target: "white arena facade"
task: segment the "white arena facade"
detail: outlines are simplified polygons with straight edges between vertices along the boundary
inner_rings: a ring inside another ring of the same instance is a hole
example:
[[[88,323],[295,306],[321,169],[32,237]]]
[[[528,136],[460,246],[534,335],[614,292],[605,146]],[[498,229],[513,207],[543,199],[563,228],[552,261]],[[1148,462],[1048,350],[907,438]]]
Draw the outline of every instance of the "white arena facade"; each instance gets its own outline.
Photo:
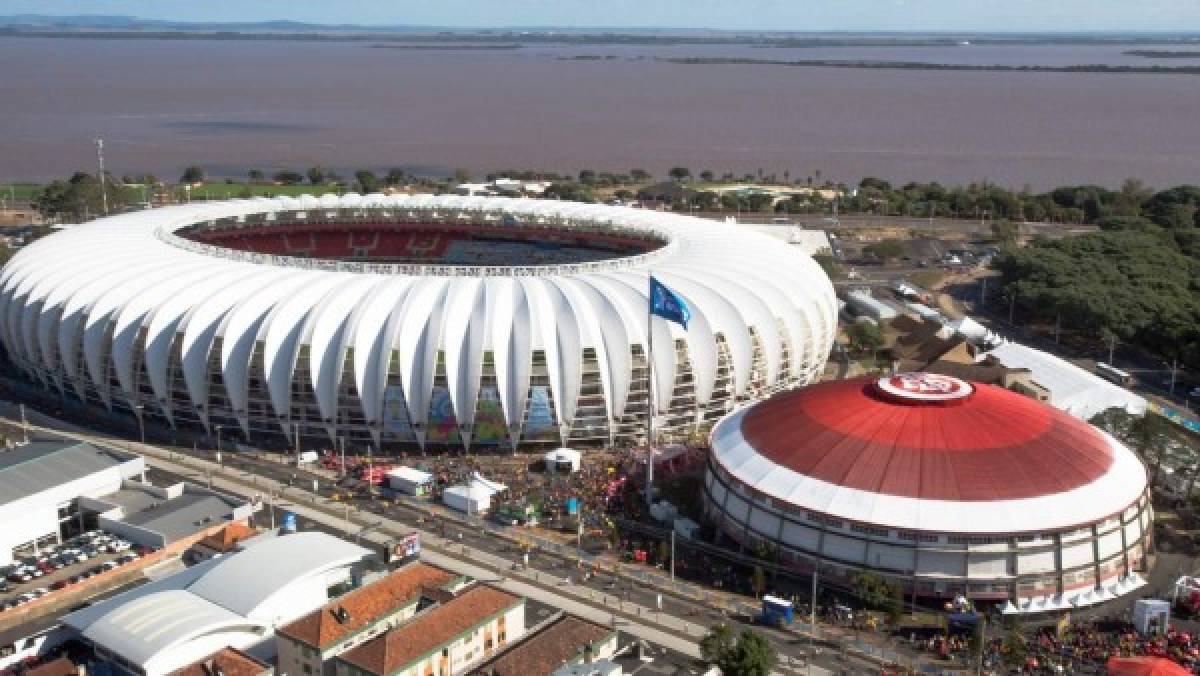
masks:
[[[198,203],[120,214],[63,230],[26,246],[0,272],[0,337],[9,359],[32,380],[65,398],[177,429],[196,430],[265,447],[332,447],[340,440],[357,450],[471,450],[626,444],[642,441],[647,413],[647,286],[650,273],[679,294],[692,311],[688,329],[660,320],[653,322],[656,425],[665,438],[696,434],[742,403],[815,381],[822,370],[835,335],[837,307],[833,287],[817,263],[795,248],[727,224],[649,210],[540,200],[448,196],[353,194]]]
[[[869,572],[899,583],[911,594],[932,599],[962,595],[979,600],[1010,601],[1007,612],[1038,612],[1086,606],[1119,596],[1141,586],[1150,559],[1153,521],[1145,467],[1131,451],[1109,435],[1068,414],[1004,388],[925,373],[825,382],[782,394],[730,414],[714,427],[705,482],[705,510],[723,534],[748,547],[774,549],[783,564],[849,581],[858,573]]]

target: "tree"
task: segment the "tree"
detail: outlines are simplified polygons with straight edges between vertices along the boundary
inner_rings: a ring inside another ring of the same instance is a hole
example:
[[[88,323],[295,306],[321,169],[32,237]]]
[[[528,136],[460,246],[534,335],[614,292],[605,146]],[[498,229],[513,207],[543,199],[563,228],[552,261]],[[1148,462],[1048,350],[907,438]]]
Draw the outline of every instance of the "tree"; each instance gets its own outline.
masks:
[[[714,626],[701,640],[699,645],[702,658],[705,662],[717,664],[727,660],[734,652],[737,639],[731,627],[722,623]]]
[[[377,176],[372,171],[366,170],[360,170],[355,172],[355,180],[358,185],[359,191],[365,194],[376,192],[380,189],[381,184]]]
[[[829,278],[834,279],[839,279],[842,274],[842,267],[832,254],[826,253],[817,253],[812,257],[821,267]]]
[[[263,181],[265,177],[264,172],[258,169],[250,169],[247,173],[248,178],[250,182],[254,183]]]
[[[857,350],[875,352],[883,346],[884,340],[882,333],[878,325],[870,321],[858,321],[851,324],[846,328],[847,336],[852,347]]]
[[[665,566],[669,565],[671,557],[670,546],[665,542],[660,541],[656,548],[656,562]]]
[[[292,170],[282,170],[273,174],[273,180],[284,185],[296,185],[302,183],[305,178],[299,173]]]
[[[675,182],[683,181],[691,177],[691,171],[685,167],[674,167],[669,170],[668,174]]]
[[[1024,667],[1026,660],[1027,648],[1020,621],[1015,616],[1008,620],[1008,631],[1004,640],[1002,661],[1010,667]]]
[[[901,241],[893,239],[886,239],[878,242],[874,242],[863,247],[863,252],[872,257],[884,261],[897,258],[903,255],[905,248]]]
[[[1015,222],[1005,219],[992,222],[990,227],[993,239],[1001,246],[1016,246],[1020,228]]]
[[[113,180],[109,176],[103,190],[97,177],[86,172],[77,172],[66,181],[56,180],[45,186],[32,200],[32,205],[45,218],[55,220],[65,219],[78,221],[102,215],[106,195],[109,212],[119,211],[134,199],[135,191]]]
[[[1142,457],[1143,461],[1151,464],[1151,473],[1149,485],[1152,492],[1155,488],[1160,477],[1162,460],[1172,435],[1171,423],[1164,417],[1155,413],[1148,411],[1132,423],[1130,430],[1131,440]]]
[[[456,168],[453,177],[454,182],[460,184],[470,182],[471,178],[471,174],[467,169],[461,168]]]
[[[639,183],[649,182],[652,178],[652,176],[647,170],[636,168],[631,170],[630,174],[633,181]]]
[[[307,174],[309,182],[313,185],[319,185],[324,183],[325,179],[325,173],[323,169],[319,166],[314,166],[308,169]]]
[[[714,664],[727,676],[767,676],[775,666],[777,658],[774,648],[766,638],[752,629],[746,629],[735,637],[733,629],[725,624],[717,624],[700,642],[701,657],[705,662]]]
[[[204,178],[204,173],[201,167],[194,165],[186,167],[181,177],[180,183],[187,184],[195,184],[203,182]]]
[[[579,182],[586,185],[590,185],[596,182],[596,171],[589,169],[584,169],[579,172],[578,178]]]
[[[751,580],[751,585],[756,597],[761,597],[765,591],[767,586],[766,574],[762,566],[756,565],[752,571]]]
[[[387,173],[383,181],[389,186],[395,186],[403,184],[406,180],[406,172],[398,168],[392,168]]]
[[[714,173],[710,170],[704,170],[700,172],[699,176],[702,181],[708,182],[712,182],[714,179]]]

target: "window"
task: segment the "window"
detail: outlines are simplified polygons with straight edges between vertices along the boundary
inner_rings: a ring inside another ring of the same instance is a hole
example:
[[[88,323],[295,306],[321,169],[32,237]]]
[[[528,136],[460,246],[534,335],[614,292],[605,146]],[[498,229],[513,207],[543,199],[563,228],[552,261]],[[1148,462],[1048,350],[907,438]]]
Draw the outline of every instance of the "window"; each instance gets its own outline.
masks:
[[[308,663],[304,663],[302,666],[302,671],[306,674],[312,674],[313,672],[312,668]]]
[[[852,524],[850,528],[854,532],[879,537],[887,537],[889,534],[889,530],[884,528],[871,527],[857,524]]]

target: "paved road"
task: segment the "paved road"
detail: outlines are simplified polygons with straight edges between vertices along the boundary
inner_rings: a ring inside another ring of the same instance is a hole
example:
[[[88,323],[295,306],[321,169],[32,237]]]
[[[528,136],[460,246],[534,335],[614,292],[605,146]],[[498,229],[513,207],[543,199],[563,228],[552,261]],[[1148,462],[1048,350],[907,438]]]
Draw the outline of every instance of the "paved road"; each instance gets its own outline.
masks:
[[[329,499],[337,486],[326,473],[293,468],[280,463],[236,454],[222,453],[221,463],[171,449],[131,443],[76,428],[32,411],[26,413],[37,436],[71,436],[142,453],[160,480],[184,479],[251,498],[258,494],[269,505],[259,519],[278,523],[284,510],[296,513],[305,524],[378,544],[415,529],[423,532],[424,559],[490,581],[534,599],[607,623],[615,620],[621,630],[688,655],[698,655],[696,642],[713,623],[725,622],[744,627],[743,618],[731,616],[723,599],[695,600],[662,593],[639,583],[626,572],[615,578],[607,569],[585,581],[572,564],[548,551],[531,551],[528,570],[521,564],[520,550],[513,544],[452,519],[432,517],[415,508],[368,497],[345,503]],[[836,673],[839,669],[866,674],[878,668],[851,655],[838,655],[838,646],[827,643],[811,673]],[[783,659],[783,665],[800,663],[810,644],[807,638],[791,632],[764,630]],[[12,406],[0,406],[10,425],[19,423]],[[312,480],[317,480],[317,494],[312,491]]]

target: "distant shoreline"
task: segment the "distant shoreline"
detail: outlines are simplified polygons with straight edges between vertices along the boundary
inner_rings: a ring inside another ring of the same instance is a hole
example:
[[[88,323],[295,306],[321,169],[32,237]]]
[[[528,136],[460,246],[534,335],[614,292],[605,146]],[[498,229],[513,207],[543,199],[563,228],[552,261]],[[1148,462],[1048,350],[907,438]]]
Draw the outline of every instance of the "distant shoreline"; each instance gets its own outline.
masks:
[[[1014,72],[1083,73],[1187,75],[1200,75],[1200,66],[1128,66],[1097,64],[1086,64],[1065,66],[984,64],[959,64],[924,62],[844,60],[787,60],[740,58],[681,57],[656,59],[663,62],[686,65],[751,65],[891,70]]]
[[[779,48],[857,47],[864,48],[927,47],[968,48],[975,45],[1012,46],[1062,45],[1162,45],[1166,43],[1187,47],[1200,45],[1200,36],[1186,35],[1161,36],[1131,35],[1124,36],[1015,34],[1010,36],[965,34],[958,36],[939,35],[912,37],[890,35],[842,36],[802,36],[752,31],[719,35],[651,34],[600,30],[588,33],[575,33],[504,30],[478,31],[453,31],[319,30],[272,31],[257,29],[213,29],[209,30],[157,28],[133,29],[85,27],[75,28],[55,28],[0,24],[0,37],[114,40],[151,40],[353,42],[377,43],[502,45],[506,48],[554,45],[672,46],[684,45],[705,46],[734,45]]]
[[[1200,50],[1165,50],[1141,49],[1139,50],[1129,50],[1122,52],[1122,54],[1147,58],[1161,58],[1166,59],[1179,58],[1183,59],[1194,58],[1200,58]]]

